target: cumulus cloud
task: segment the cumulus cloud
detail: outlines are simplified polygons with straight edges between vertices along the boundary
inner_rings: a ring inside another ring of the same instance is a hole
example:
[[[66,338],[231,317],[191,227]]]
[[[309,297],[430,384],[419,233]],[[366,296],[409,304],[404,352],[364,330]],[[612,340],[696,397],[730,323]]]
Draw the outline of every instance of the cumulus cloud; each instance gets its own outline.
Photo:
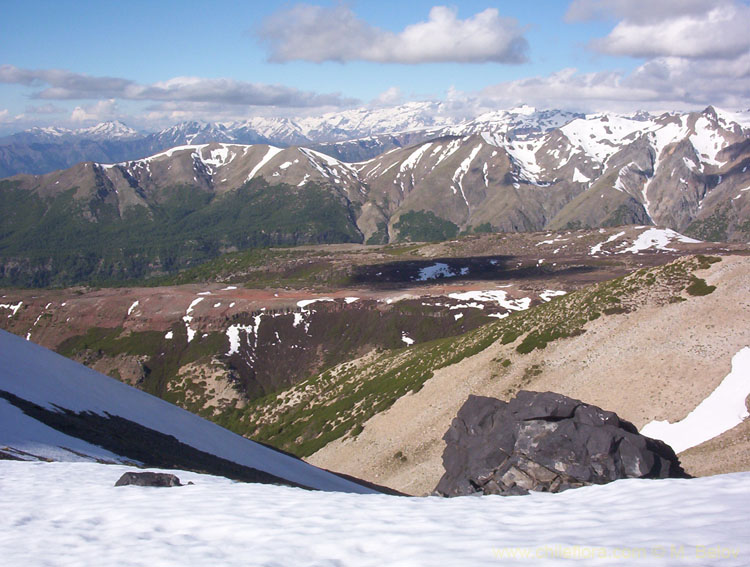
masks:
[[[260,38],[269,47],[269,60],[277,62],[300,60],[316,62],[331,61],[343,62],[357,60],[387,63],[474,62],[520,63],[527,60],[528,43],[515,19],[500,17],[498,10],[490,8],[464,20],[457,18],[457,9],[440,6],[432,7],[427,20],[407,26],[399,34],[375,27],[360,19],[346,6],[325,7],[299,4],[287,10],[276,13],[264,22],[260,31]]]
[[[648,0],[607,0],[595,2],[591,0],[577,0],[571,4],[567,13],[568,20],[602,19],[609,16],[621,19],[607,36],[593,40],[589,45],[592,49],[606,54],[646,58],[659,57],[674,57],[723,59],[735,57],[750,50],[750,7],[735,1],[725,0],[662,0],[655,2]]]
[[[70,118],[72,122],[84,123],[85,122],[99,122],[113,119],[117,117],[118,113],[118,107],[114,98],[107,100],[101,100],[92,105],[84,106],[86,107],[78,106],[72,111]]]
[[[271,106],[292,107],[347,106],[356,101],[335,94],[320,94],[283,86],[244,82],[231,79],[208,79],[196,77],[177,77],[166,81],[145,85],[138,84],[131,80],[111,77],[97,77],[56,69],[34,70],[19,68],[12,65],[1,65],[0,70],[0,82],[25,85],[39,89],[32,94],[32,98],[46,100],[116,99],[146,101],[202,102],[244,106]]]
[[[617,71],[581,73],[574,69],[567,69],[545,76],[532,77],[501,83],[485,88],[476,95],[479,100],[474,103],[486,107],[505,107],[526,103],[543,108],[561,108],[584,111],[612,110],[616,111],[680,109],[697,108],[711,104],[728,108],[750,107],[750,57],[744,57],[718,66],[715,62],[680,58],[658,58],[647,62],[628,74]],[[717,81],[722,87],[716,88]]]
[[[399,104],[403,101],[403,93],[398,87],[392,86],[378,95],[371,103],[375,106],[387,106]]]
[[[510,106],[526,103],[543,108],[562,108],[578,110],[595,110],[602,106],[621,109],[632,106],[641,107],[661,100],[661,93],[652,88],[628,85],[626,79],[621,73],[612,71],[589,73],[580,73],[575,69],[569,68],[544,76],[531,77],[497,84],[484,89],[478,94],[485,105]]]

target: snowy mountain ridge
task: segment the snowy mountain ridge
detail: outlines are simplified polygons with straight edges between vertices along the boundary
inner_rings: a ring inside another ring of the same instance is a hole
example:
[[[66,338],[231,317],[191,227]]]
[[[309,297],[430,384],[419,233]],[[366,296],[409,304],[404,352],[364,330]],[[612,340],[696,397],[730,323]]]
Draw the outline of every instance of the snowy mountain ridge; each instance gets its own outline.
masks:
[[[631,123],[632,129],[643,129],[643,123],[668,116],[684,116],[690,113],[671,112],[657,115],[642,111],[631,113],[602,113],[586,114],[550,109],[538,109],[524,104],[514,108],[489,111],[474,117],[463,114],[453,114],[444,103],[412,102],[393,107],[352,109],[315,116],[294,118],[257,116],[244,120],[225,122],[186,121],[156,132],[151,133],[135,130],[118,120],[106,121],[92,126],[75,129],[56,127],[37,127],[5,137],[49,141],[65,137],[114,140],[131,139],[138,137],[175,138],[182,135],[181,144],[211,142],[257,143],[260,139],[276,144],[295,143],[316,143],[360,139],[382,135],[428,130],[438,135],[465,135],[482,131],[507,133],[516,132],[523,136],[530,131],[545,132],[551,129],[560,128],[575,120],[598,121],[609,119],[621,123]],[[750,126],[750,111],[728,111],[716,109],[715,113],[720,121],[726,124],[734,122],[744,127]]]
[[[346,161],[358,161],[375,157],[387,150],[447,135],[462,136],[484,132],[520,140],[534,140],[548,132],[576,122],[570,130],[587,129],[576,121],[594,122],[611,121],[629,129],[653,129],[653,123],[666,117],[686,116],[691,113],[669,113],[654,115],[641,111],[629,114],[602,113],[586,115],[567,111],[540,109],[525,105],[510,109],[492,110],[476,116],[455,112],[448,103],[426,102],[411,102],[396,106],[376,108],[365,107],[313,116],[292,118],[259,116],[232,122],[206,122],[198,120],[183,122],[156,132],[139,132],[116,120],[74,130],[55,127],[35,128],[0,138],[0,176],[22,173],[44,173],[82,161],[121,161],[144,157],[175,146],[215,142],[245,144],[263,143],[280,146],[304,145],[314,147]],[[725,123],[735,122],[746,128],[750,122],[750,111],[712,111]],[[618,137],[619,133],[600,128],[597,138]],[[36,148],[33,144],[44,144],[45,148]]]

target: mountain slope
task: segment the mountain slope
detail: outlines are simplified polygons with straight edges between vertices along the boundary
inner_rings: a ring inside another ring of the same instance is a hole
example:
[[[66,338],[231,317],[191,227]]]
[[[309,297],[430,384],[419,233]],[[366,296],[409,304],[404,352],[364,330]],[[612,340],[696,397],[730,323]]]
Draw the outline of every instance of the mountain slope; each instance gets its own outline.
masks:
[[[263,473],[259,476],[264,482],[285,481],[298,485],[323,490],[369,493],[374,491],[234,434],[190,413],[67,359],[14,335],[0,330],[0,357],[4,361],[0,375],[0,406],[4,426],[0,431],[0,446],[4,454],[24,459],[58,457],[69,451],[68,459],[142,460],[125,453],[113,458],[113,452],[106,450],[106,445],[119,446],[138,456],[145,455],[152,465],[160,458],[164,447],[143,445],[149,434],[175,440],[186,446],[177,451],[186,453],[188,466],[192,449],[233,464]],[[88,438],[99,436],[100,447],[93,447],[89,444],[79,444],[71,450],[65,449],[68,439],[53,429],[60,430],[69,437]],[[196,461],[196,466],[212,466],[216,471],[218,464]],[[112,437],[101,437],[102,430],[108,431]],[[141,435],[131,439],[125,438],[137,432]],[[117,439],[117,431],[126,437]],[[34,437],[22,432],[36,432]],[[40,421],[49,427],[40,427]]]
[[[355,208],[361,195],[347,185],[353,173],[331,158],[306,150],[283,150],[266,146],[228,146],[216,144],[174,149],[144,160],[109,166],[88,163],[43,176],[19,176],[0,182],[1,220],[0,254],[3,258],[0,276],[7,284],[33,286],[91,281],[114,281],[175,270],[210,259],[226,251],[262,246],[361,241],[362,236],[356,225]],[[273,186],[256,173],[268,163],[277,166],[278,177],[269,176]]]
[[[550,119],[551,128],[532,127],[512,129],[506,122],[481,122],[451,129],[457,136],[440,137],[405,149],[396,149],[356,166],[363,181],[368,185],[371,207],[364,210],[359,222],[367,239],[377,234],[400,235],[396,225],[405,212],[426,210],[464,230],[478,229],[506,231],[576,228],[633,224],[655,224],[710,240],[750,240],[750,153],[749,132],[710,107],[701,113],[667,114],[658,117],[602,115]],[[545,123],[537,118],[532,124]]]
[[[423,374],[424,383],[362,423],[354,435],[345,436],[327,445],[307,459],[318,466],[339,467],[350,474],[363,474],[413,495],[432,492],[443,471],[441,461],[444,444],[441,438],[469,393],[506,399],[520,389],[558,392],[612,410],[640,427],[653,419],[679,421],[707,397],[731,370],[731,360],[742,348],[750,346],[750,334],[745,323],[750,315],[746,294],[750,263],[747,257],[726,257],[706,270],[694,274],[717,288],[707,296],[694,296],[680,289],[677,269],[685,260],[568,295],[498,322],[492,339],[481,340],[488,328],[475,332],[475,342],[455,341],[439,359],[428,350],[412,353],[413,362],[392,360],[368,361],[340,373],[354,376],[357,381],[368,381],[370,368],[389,367],[408,375]],[[737,444],[731,461],[723,463],[723,472],[748,469],[748,439]],[[518,326],[535,317],[544,328],[554,328],[562,338],[542,341],[544,333],[533,334]],[[714,460],[713,451],[704,451],[700,459],[691,459],[687,473],[703,474]],[[609,307],[590,309],[591,304],[605,299],[615,292]],[[579,333],[571,333],[569,324],[576,325],[571,313],[582,320]],[[470,346],[480,340],[477,351]],[[516,327],[515,334],[504,334]],[[582,313],[581,305],[591,314]]]

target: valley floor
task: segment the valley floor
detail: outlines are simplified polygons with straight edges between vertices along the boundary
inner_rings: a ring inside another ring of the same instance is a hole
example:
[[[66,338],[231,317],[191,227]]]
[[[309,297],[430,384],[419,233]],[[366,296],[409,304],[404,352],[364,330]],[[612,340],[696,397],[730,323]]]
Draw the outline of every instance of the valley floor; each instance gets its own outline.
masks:
[[[391,566],[495,565],[499,564],[530,565],[613,565],[634,564],[648,566],[687,565],[744,566],[750,561],[750,543],[746,537],[750,505],[750,472],[686,480],[626,480],[554,494],[537,493],[520,497],[413,498],[316,492],[266,485],[236,483],[226,479],[175,470],[183,483],[194,481],[194,485],[172,488],[114,487],[115,482],[129,467],[115,465],[0,461],[0,546],[5,566],[145,565],[237,566]]]

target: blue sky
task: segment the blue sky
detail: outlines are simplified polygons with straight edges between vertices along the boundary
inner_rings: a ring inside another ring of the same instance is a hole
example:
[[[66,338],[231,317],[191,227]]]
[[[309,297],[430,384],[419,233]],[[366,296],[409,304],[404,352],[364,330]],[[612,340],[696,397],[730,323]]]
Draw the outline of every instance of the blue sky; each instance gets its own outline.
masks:
[[[371,105],[387,105],[420,100],[449,101],[454,112],[469,114],[526,103],[541,107],[589,111],[617,111],[695,108],[711,104],[727,108],[750,107],[750,8],[746,0],[615,0],[467,1],[450,4],[426,1],[330,2],[279,3],[203,1],[122,2],[5,0],[0,25],[0,130],[5,132],[37,125],[77,126],[117,118],[138,128],[161,127],[186,119],[231,120],[262,116],[297,116]]]

